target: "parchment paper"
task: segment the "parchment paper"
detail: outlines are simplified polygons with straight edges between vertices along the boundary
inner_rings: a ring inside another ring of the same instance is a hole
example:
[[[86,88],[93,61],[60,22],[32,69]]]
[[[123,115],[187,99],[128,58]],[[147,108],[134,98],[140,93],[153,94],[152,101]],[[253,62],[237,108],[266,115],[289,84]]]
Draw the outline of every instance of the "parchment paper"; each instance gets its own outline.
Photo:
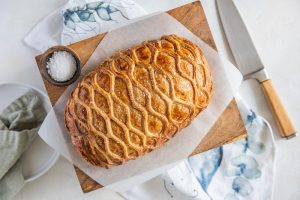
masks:
[[[148,171],[152,171],[158,168],[175,162],[183,159],[189,156],[212,126],[230,102],[238,88],[242,79],[240,74],[233,65],[218,56],[217,52],[215,51],[188,30],[176,20],[167,14],[160,13],[129,25],[121,27],[110,32],[106,35],[84,67],[82,72],[82,76],[96,67],[107,58],[111,56],[121,49],[127,49],[146,40],[157,39],[166,34],[176,34],[184,37],[196,43],[202,50],[210,66],[214,82],[214,95],[207,109],[198,116],[190,125],[161,147],[144,156],[138,158],[123,165],[107,169],[93,166],[87,163],[75,152],[65,128],[64,121],[64,111],[67,100],[70,94],[77,86],[77,82],[68,87],[64,93],[47,116],[39,132],[40,136],[52,147],[79,168],[96,181],[105,186],[110,185],[110,189],[115,189],[115,183],[137,176]],[[230,73],[230,80],[225,74]]]

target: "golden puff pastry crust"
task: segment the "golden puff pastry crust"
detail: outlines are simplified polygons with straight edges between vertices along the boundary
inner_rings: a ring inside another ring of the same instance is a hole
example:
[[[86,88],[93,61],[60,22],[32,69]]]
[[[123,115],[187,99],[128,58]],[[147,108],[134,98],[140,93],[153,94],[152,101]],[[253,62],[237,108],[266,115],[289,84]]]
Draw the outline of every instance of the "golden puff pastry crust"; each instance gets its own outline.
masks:
[[[122,51],[105,61],[91,72],[85,76],[72,93],[66,105],[65,114],[65,124],[75,148],[85,160],[93,165],[107,168],[125,163],[147,153],[161,146],[187,125],[203,110],[207,107],[212,95],[212,79],[209,67],[199,47],[188,40],[176,35],[167,35],[158,40],[148,41],[127,50]]]

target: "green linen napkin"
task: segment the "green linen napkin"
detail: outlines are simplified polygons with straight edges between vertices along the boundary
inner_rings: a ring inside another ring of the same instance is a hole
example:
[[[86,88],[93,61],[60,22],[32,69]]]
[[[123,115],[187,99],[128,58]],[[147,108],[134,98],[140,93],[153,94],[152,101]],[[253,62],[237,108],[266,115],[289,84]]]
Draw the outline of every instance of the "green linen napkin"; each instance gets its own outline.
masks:
[[[28,92],[14,101],[0,113],[0,200],[5,200],[12,199],[14,195],[18,193],[25,184],[22,172],[22,163],[19,159],[24,152],[32,142],[37,134],[38,129],[43,120],[46,115],[46,112],[40,99],[34,91],[28,91]]]

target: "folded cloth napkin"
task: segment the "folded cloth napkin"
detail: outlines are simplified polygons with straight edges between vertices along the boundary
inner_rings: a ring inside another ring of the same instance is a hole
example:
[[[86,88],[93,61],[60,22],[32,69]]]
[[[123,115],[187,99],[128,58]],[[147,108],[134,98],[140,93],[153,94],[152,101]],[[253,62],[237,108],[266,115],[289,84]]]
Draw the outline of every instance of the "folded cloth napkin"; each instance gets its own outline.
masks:
[[[145,15],[146,11],[132,0],[101,0],[97,1],[93,0],[71,0],[61,8],[58,9],[48,16],[33,28],[33,30],[26,36],[24,40],[26,44],[39,51],[46,51],[49,47],[60,44],[66,45],[88,38],[107,31],[119,24],[138,17]]]
[[[221,199],[228,200],[264,200],[271,199],[272,194],[275,148],[274,141],[271,128],[267,122],[248,107],[243,100],[238,100],[238,105],[249,136],[245,139],[213,149],[180,162],[177,166],[171,169],[167,172],[144,183],[128,191],[121,193],[122,196],[130,200],[152,200],[150,199],[163,200],[173,199],[184,200],[198,199],[205,200],[217,200]]]
[[[30,91],[20,97],[12,103],[0,113],[0,200],[7,200],[12,198],[25,184],[22,172],[22,161],[19,159],[23,153],[29,146],[32,142],[37,134],[38,128],[46,115],[46,112],[39,97],[35,93],[34,91]]]

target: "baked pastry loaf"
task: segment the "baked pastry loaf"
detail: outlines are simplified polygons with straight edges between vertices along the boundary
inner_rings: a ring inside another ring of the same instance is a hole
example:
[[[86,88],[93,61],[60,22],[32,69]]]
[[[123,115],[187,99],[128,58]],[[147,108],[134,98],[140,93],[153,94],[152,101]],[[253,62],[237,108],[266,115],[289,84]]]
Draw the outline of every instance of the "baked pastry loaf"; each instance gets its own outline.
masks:
[[[86,161],[94,165],[107,168],[125,163],[157,148],[174,136],[180,130],[188,125],[201,111],[207,107],[212,95],[212,77],[207,63],[199,47],[188,40],[175,35],[167,35],[158,40],[148,41],[127,50],[122,51],[105,61],[91,72],[85,76],[72,93],[67,103],[65,111],[65,123],[73,144],[76,149]]]

